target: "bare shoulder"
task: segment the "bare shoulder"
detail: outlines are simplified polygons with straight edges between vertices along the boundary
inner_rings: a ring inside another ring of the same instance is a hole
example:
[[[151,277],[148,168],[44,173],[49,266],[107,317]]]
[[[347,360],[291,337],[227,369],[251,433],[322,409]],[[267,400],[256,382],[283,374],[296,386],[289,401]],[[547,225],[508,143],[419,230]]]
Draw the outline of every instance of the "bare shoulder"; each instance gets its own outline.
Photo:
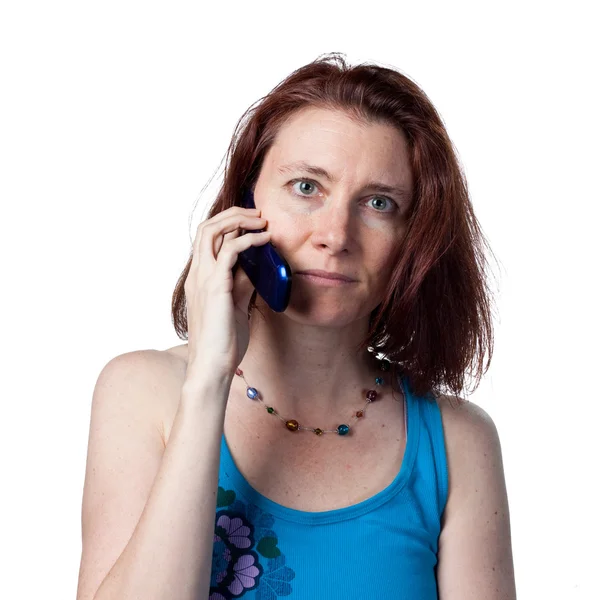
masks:
[[[163,350],[149,349],[135,350],[118,355],[108,362],[100,374],[96,387],[119,386],[121,394],[131,402],[135,402],[136,406],[131,406],[132,410],[143,411],[144,415],[153,419],[165,443],[165,425],[176,411],[179,402],[181,386],[184,380],[187,362],[181,354],[180,347]]]
[[[188,344],[186,343],[171,347],[165,350],[164,349],[164,353],[181,363],[187,363],[188,349]]]
[[[494,444],[499,443],[497,428],[491,416],[480,406],[457,396],[442,395],[435,397],[441,413],[446,441],[449,451],[468,448],[475,449],[473,445],[478,446],[482,450],[481,444]]]
[[[442,395],[436,398],[442,417],[446,447],[449,485],[448,498],[442,519],[439,543],[437,575],[440,600],[451,600],[474,597],[494,599],[515,598],[515,590],[509,510],[500,439],[496,425],[490,415],[478,405],[458,397]]]
[[[144,383],[151,383],[154,393],[147,396],[149,403],[152,399],[161,398],[162,387],[177,384],[185,373],[185,363],[178,354],[169,349],[165,350],[146,349],[127,352],[116,356],[105,365],[99,377],[99,383],[108,384],[115,378],[119,378],[124,384],[134,386]]]

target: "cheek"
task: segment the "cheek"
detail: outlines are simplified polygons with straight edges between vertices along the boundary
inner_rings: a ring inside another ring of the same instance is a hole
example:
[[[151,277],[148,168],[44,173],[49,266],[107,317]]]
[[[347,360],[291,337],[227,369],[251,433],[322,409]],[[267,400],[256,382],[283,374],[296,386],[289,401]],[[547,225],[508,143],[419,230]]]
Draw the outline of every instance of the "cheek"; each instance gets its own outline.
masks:
[[[379,290],[386,289],[398,260],[399,252],[396,241],[394,244],[382,244],[373,249],[374,254],[370,257],[369,264],[369,270],[372,277],[372,281],[375,287]]]
[[[283,248],[293,248],[296,243],[305,239],[308,228],[306,219],[279,211],[265,216],[268,221],[268,229],[272,235],[271,241],[275,246],[279,246]]]
[[[390,280],[393,269],[395,263],[388,261],[373,264],[370,270],[371,272],[371,291],[376,295],[380,295],[383,291],[387,289],[387,286]]]

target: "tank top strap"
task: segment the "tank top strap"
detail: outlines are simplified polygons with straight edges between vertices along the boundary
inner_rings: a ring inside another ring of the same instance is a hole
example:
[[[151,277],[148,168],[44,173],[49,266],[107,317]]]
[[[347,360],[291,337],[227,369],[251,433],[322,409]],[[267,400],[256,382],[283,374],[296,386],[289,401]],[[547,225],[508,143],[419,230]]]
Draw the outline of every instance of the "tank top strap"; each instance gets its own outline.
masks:
[[[448,471],[445,439],[441,412],[435,396],[431,393],[423,396],[417,396],[413,391],[409,381],[406,377],[400,376],[408,409],[408,435],[411,435],[411,427],[418,429],[418,433],[413,430],[414,435],[419,441],[416,453],[415,475],[420,481],[415,482],[416,487],[421,487],[426,497],[432,498],[433,502],[432,509],[439,521],[442,516],[448,499]]]

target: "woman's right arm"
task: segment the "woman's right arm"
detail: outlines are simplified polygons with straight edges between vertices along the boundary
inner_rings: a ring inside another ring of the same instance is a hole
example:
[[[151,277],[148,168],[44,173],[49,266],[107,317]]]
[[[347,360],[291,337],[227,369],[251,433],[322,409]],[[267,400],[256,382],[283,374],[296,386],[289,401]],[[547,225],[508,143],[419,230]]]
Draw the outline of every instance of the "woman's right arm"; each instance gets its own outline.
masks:
[[[159,424],[159,394],[177,394],[166,372],[169,367],[155,350],[122,355],[110,362],[100,376],[94,392],[82,516],[83,545],[77,600],[180,599],[199,599],[208,597],[211,568],[221,436],[230,381],[205,377],[186,381],[180,391],[180,401],[168,442],[164,447]]]
[[[82,513],[82,555],[77,600],[199,600],[209,595],[221,441],[227,401],[235,371],[246,352],[249,340],[248,305],[254,288],[242,269],[232,272],[240,251],[268,242],[270,232],[251,233],[265,226],[259,210],[231,207],[199,225],[193,248],[193,257],[185,284],[188,331],[188,357],[184,383],[175,384],[163,353],[150,351],[122,355],[105,365],[94,390]],[[159,416],[170,398],[179,401],[168,443],[163,447]]]

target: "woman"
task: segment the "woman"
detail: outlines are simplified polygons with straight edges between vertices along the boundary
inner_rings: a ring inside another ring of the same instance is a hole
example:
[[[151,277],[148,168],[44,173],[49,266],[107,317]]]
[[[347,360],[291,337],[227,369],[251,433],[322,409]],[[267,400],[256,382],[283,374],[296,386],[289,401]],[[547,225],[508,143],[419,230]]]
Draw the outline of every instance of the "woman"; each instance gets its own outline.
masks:
[[[241,120],[229,150],[224,183],[206,221],[198,227],[191,255],[173,296],[173,318],[178,335],[189,342],[165,351],[132,352],[114,358],[102,371],[94,393],[83,506],[83,543],[78,598],[276,599],[280,597],[299,598],[505,599],[515,597],[508,506],[499,440],[493,421],[483,410],[459,398],[469,366],[481,377],[486,350],[491,358],[492,332],[480,231],[469,200],[466,183],[441,120],[423,91],[400,72],[371,65],[349,66],[336,54],[321,58],[291,74]],[[289,306],[281,314],[270,309],[236,263],[240,251],[271,242],[291,266],[293,283]],[[242,189],[252,188],[257,210],[241,208]]]

